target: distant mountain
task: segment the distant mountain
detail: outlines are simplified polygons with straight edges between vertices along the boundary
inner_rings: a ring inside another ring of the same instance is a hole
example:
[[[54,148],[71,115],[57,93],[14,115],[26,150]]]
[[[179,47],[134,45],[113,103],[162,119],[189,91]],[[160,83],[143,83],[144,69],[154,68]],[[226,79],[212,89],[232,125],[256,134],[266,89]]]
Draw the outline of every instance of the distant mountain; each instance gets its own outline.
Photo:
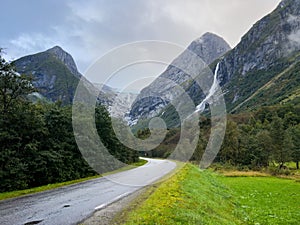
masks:
[[[195,53],[196,54],[208,65],[218,58],[231,49],[231,48],[227,42],[222,38],[215,34],[208,32],[207,32],[199,38],[195,40],[189,45],[187,49]]]
[[[96,88],[100,89],[107,95],[114,95],[119,91],[115,88],[113,88],[105,84],[97,83],[93,83],[93,84]]]
[[[183,53],[176,58],[166,70],[155,80],[148,86],[141,91],[132,107],[130,114],[131,120],[135,121],[140,118],[147,118],[151,117],[155,115],[163,108],[171,102],[176,96],[176,91],[175,84],[185,87],[186,83],[185,82],[190,79],[190,76],[184,73],[180,68],[189,68],[189,70],[193,69],[195,73],[200,72],[198,67],[193,68],[193,61],[190,52],[192,52],[198,56],[208,65],[231,49],[229,45],[220,37],[214,34],[210,33],[206,33],[201,37],[193,41]],[[168,81],[173,81],[174,83],[172,86]]]
[[[14,63],[18,72],[24,74],[33,76],[33,84],[37,89],[40,94],[46,98],[51,101],[55,101],[60,100],[65,103],[71,103],[77,86],[80,78],[82,76],[78,71],[75,63],[71,55],[64,51],[61,47],[56,46],[48,50],[36,54],[25,56],[13,62]]]
[[[28,75],[33,77],[33,84],[37,89],[39,93],[32,97],[38,98],[42,97],[54,102],[59,100],[66,104],[72,103],[75,92],[80,79],[82,78],[82,74],[78,71],[73,57],[59,46],[55,46],[55,47],[39,53],[22,57],[14,62],[17,72]],[[109,105],[110,101],[108,97],[102,92],[100,92],[98,100],[103,104]]]
[[[109,103],[107,104],[107,108],[111,116],[115,118],[121,118],[127,120],[129,119],[128,116],[131,106],[135,99],[136,99],[137,95],[136,93],[124,92],[120,92],[116,89],[104,84],[94,83],[94,86],[99,89],[102,90],[109,100]]]
[[[258,107],[271,105],[300,104],[300,0],[283,0],[274,11],[257,22],[253,26],[241,39],[240,43],[234,48],[210,64],[211,71],[215,71],[217,63],[219,63],[219,68],[217,72],[217,78],[219,83],[222,88],[228,112],[234,113],[257,109]],[[163,105],[160,109],[163,113],[159,114],[168,124],[168,126],[175,126],[179,125],[179,121],[175,111],[170,105]],[[185,82],[190,84],[184,89],[192,98],[197,106],[204,98],[203,93],[198,85],[192,79]],[[140,115],[144,111],[139,111],[144,105],[140,102],[138,107],[133,107],[131,113],[135,116]],[[148,88],[154,88],[150,85],[146,90],[149,92]]]

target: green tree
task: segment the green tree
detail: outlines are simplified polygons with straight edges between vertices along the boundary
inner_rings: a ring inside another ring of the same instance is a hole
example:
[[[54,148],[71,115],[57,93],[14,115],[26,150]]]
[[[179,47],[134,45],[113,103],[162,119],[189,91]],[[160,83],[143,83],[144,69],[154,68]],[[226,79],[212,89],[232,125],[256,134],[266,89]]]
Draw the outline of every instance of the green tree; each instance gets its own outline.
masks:
[[[291,128],[291,132],[290,132],[292,139],[292,151],[291,156],[292,154],[292,159],[296,164],[296,168],[299,169],[300,153],[300,124],[297,125]]]
[[[261,165],[267,167],[269,164],[270,158],[272,154],[273,147],[272,140],[270,136],[270,134],[268,130],[261,130],[261,131],[257,133],[256,138],[258,146],[258,151],[260,162]]]
[[[27,76],[18,74],[15,70],[14,66],[10,63],[5,60],[1,55],[1,48],[0,51],[0,113],[4,116],[9,113],[13,113],[14,106],[17,102],[25,99],[28,94],[32,93],[35,89],[31,83],[31,79]]]
[[[236,123],[232,121],[228,121],[225,135],[224,139],[220,152],[220,160],[224,162],[229,162],[235,165],[237,164],[237,162],[239,155],[239,134],[240,136],[238,128],[237,123]]]
[[[272,119],[272,123],[270,125],[270,132],[273,144],[274,151],[273,152],[273,156],[276,161],[280,163],[280,168],[285,165],[284,164],[289,158],[289,151],[290,141],[288,137],[285,133],[283,122],[283,121],[280,117],[276,116],[275,115]]]

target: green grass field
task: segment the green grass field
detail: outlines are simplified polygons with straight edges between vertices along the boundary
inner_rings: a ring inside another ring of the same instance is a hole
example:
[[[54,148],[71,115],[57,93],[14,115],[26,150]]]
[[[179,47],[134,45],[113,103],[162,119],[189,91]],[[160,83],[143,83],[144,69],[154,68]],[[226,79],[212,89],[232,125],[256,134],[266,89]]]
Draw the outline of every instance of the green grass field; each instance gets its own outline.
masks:
[[[120,214],[115,219],[116,224],[136,224],[253,224],[257,225],[262,224],[299,224],[300,212],[300,183],[293,180],[283,179],[272,177],[227,177],[208,171],[202,171],[189,163],[185,167],[169,179],[156,187],[149,188],[144,195],[139,198]]]
[[[223,184],[216,179],[215,175],[208,171],[200,171],[197,167],[187,164],[186,166],[168,180],[164,182],[155,189],[151,188],[145,194],[145,201],[143,201],[143,196],[135,201],[127,210],[126,208],[127,213],[119,215],[114,222],[123,224],[125,219],[125,224],[198,224],[242,224],[241,215],[236,214],[235,209],[235,203],[232,194],[227,190]]]
[[[237,206],[237,210],[243,214],[243,220],[248,224],[300,224],[300,183],[293,180],[283,179],[272,177],[221,177],[217,179],[227,185],[235,194],[239,203]]]

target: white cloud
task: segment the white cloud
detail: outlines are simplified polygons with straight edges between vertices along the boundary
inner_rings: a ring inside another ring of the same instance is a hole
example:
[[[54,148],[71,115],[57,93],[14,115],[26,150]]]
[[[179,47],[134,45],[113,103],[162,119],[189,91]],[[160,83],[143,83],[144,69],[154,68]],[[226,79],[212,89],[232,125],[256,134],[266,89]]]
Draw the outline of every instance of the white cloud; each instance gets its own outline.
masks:
[[[91,1],[71,1],[67,4],[71,9],[74,15],[78,16],[81,19],[87,22],[103,22],[105,15],[104,11],[101,10],[104,8],[100,7],[99,8],[99,3],[101,3],[101,2],[93,0],[89,0]]]
[[[11,59],[15,59],[23,55],[36,53],[37,48],[38,49],[46,49],[56,44],[55,40],[52,39],[52,37],[46,36],[44,34],[38,33],[25,34],[20,34],[17,38],[13,39],[8,42],[8,46],[4,46],[8,49],[8,55]]]
[[[276,7],[280,0],[200,0],[154,0],[142,1],[136,0],[116,1],[94,0],[79,0],[75,1],[65,0],[60,2],[60,8],[59,18],[55,19],[56,15],[41,7],[39,14],[46,16],[35,18],[33,12],[27,11],[30,17],[16,18],[29,26],[24,28],[20,25],[12,28],[8,26],[1,31],[6,34],[0,40],[0,46],[6,48],[9,55],[15,58],[25,55],[45,50],[55,45],[60,45],[73,56],[81,72],[85,71],[92,62],[116,46],[130,42],[144,40],[161,40],[176,43],[184,47],[207,31],[216,33],[220,35],[233,46],[237,44],[243,34],[259,19]],[[41,24],[47,24],[41,31]],[[45,0],[45,2],[52,3],[52,0]]]

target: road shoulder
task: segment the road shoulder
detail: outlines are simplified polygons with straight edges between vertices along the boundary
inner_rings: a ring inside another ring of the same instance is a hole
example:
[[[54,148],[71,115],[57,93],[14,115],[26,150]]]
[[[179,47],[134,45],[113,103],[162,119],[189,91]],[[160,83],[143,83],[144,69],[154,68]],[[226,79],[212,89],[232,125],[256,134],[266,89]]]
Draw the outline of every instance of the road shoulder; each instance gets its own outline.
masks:
[[[112,224],[116,225],[124,223],[124,218],[128,213],[128,212],[138,208],[141,203],[148,199],[148,198],[161,184],[163,182],[173,176],[177,171],[183,167],[183,163],[176,162],[176,168],[168,174],[152,184],[144,187],[138,190],[133,193],[122,198],[97,211],[95,211],[93,215],[85,220],[79,225],[105,225]]]
[[[84,225],[102,225],[115,224],[119,224],[115,222],[114,223],[115,218],[118,218],[119,216],[123,211],[128,209],[139,196],[142,196],[144,192],[145,193],[148,188],[149,187],[145,187],[127,196],[126,196],[119,200],[110,204],[106,207],[102,209],[97,211],[90,217],[81,223],[79,224]]]

